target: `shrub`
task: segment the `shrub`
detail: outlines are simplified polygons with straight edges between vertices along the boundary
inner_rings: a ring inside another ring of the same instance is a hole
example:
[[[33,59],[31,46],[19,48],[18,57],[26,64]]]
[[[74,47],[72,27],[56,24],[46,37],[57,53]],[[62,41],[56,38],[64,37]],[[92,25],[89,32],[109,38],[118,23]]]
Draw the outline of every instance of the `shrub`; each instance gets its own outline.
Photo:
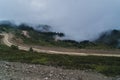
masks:
[[[11,45],[11,48],[15,50],[19,50],[18,46],[14,45]]]
[[[29,51],[32,52],[34,51],[32,47],[30,47]]]

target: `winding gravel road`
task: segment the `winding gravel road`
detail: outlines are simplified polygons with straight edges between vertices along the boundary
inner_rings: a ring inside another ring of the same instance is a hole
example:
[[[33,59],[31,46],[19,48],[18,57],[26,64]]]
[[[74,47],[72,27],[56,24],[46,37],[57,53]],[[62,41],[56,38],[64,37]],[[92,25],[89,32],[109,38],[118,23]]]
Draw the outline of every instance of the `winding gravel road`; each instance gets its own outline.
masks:
[[[89,55],[96,56],[107,56],[120,57],[120,54],[111,54],[105,53],[107,54],[95,53],[90,54],[86,53],[82,53],[70,52],[54,51],[52,50],[47,50],[36,48],[33,47],[33,50],[37,52],[42,52],[52,54],[63,54],[72,55],[85,56],[91,56]],[[2,38],[4,44],[10,47],[12,45],[16,45],[10,41],[12,38],[12,34],[5,33],[1,33],[0,35],[4,36],[3,40]],[[28,51],[30,47],[27,46],[17,45],[21,51],[22,50]]]

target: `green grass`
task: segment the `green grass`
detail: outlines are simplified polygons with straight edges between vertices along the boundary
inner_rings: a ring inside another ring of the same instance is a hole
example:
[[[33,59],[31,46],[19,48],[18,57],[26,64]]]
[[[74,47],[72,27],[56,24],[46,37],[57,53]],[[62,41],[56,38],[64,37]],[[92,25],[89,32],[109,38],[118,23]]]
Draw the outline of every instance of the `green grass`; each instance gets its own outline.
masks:
[[[26,63],[39,64],[51,66],[64,68],[71,69],[89,70],[89,69],[92,70],[99,72],[108,76],[113,76],[120,75],[120,58],[116,57],[106,57],[90,56],[76,56],[62,55],[48,54],[44,53],[30,52],[29,50],[29,52],[17,50],[13,50],[13,49],[3,45],[0,45],[0,60],[5,61],[3,60],[7,61],[20,62]]]

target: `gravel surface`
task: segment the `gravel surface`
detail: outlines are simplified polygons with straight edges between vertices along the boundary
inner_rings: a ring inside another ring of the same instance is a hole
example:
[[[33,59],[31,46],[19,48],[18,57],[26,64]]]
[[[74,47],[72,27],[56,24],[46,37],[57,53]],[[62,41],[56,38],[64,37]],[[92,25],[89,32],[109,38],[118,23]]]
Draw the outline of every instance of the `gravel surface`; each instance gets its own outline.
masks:
[[[58,68],[53,67],[49,66],[38,65],[30,64],[22,63],[14,62],[10,62],[0,61],[0,80],[120,80],[118,79],[114,79],[106,77],[101,74],[94,72],[85,71],[77,70],[69,70]]]

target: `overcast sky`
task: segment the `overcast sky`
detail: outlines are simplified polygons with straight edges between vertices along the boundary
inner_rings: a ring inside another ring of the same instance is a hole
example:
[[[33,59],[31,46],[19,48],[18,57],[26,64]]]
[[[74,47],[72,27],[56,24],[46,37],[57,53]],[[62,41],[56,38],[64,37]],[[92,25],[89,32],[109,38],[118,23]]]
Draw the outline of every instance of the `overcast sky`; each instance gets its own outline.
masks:
[[[66,33],[67,37],[72,38],[70,39],[83,40],[92,39],[96,37],[100,33],[107,30],[112,29],[120,29],[120,0],[0,0],[0,20],[11,20],[17,22],[23,22],[35,24],[47,24],[53,26],[53,29],[57,31],[60,31]]]

